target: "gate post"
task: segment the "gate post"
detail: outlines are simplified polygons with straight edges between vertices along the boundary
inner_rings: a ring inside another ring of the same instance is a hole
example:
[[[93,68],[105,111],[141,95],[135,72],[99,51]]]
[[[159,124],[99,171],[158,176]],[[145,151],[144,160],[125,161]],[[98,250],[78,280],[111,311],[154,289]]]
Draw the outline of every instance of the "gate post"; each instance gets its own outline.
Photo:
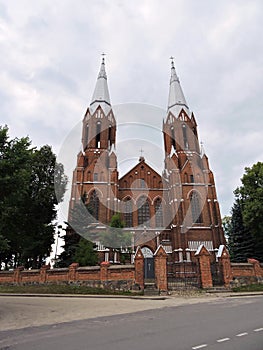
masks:
[[[144,257],[143,255],[140,247],[138,247],[136,251],[134,259],[135,271],[135,283],[139,285],[142,291],[143,289],[144,291]]]
[[[224,245],[220,245],[217,256],[221,274],[222,274],[223,282],[225,287],[229,287],[230,283],[231,280],[233,279],[231,266],[230,257],[229,253],[227,249]]]
[[[160,292],[167,292],[168,290],[167,275],[167,254],[164,249],[162,245],[159,245],[159,246],[154,254],[155,277],[155,280],[156,286]]]
[[[198,249],[195,254],[198,260],[199,270],[199,275],[200,283],[202,288],[209,288],[213,287],[212,277],[211,270],[211,264],[210,259],[211,255],[204,245],[200,245]]]

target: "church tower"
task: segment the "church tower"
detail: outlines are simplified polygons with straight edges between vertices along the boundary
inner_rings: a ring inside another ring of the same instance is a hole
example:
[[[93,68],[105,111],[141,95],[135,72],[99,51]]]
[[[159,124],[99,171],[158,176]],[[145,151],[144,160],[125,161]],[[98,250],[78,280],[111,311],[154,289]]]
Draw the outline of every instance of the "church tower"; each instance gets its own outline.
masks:
[[[172,220],[170,225],[171,229],[171,242],[175,252],[179,252],[178,259],[188,260],[190,256],[194,254],[200,245],[203,243],[210,252],[216,251],[220,244],[225,244],[225,240],[221,224],[220,213],[216,192],[213,174],[209,167],[208,159],[204,152],[200,147],[198,137],[196,120],[194,115],[190,110],[184,94],[172,59],[171,66],[171,73],[168,103],[167,116],[163,124],[163,132],[165,152],[165,162],[164,177],[168,183],[168,190],[170,214]]]
[[[74,208],[75,202],[81,199],[85,204],[89,204],[92,214],[94,222],[108,223],[111,219],[112,213],[116,211],[117,199],[117,184],[118,180],[117,161],[115,152],[116,136],[116,121],[111,106],[105,67],[105,60],[103,56],[95,88],[90,105],[87,110],[83,118],[82,137],[82,150],[77,157],[77,166],[74,171],[72,185],[72,193],[70,205],[70,209]]]

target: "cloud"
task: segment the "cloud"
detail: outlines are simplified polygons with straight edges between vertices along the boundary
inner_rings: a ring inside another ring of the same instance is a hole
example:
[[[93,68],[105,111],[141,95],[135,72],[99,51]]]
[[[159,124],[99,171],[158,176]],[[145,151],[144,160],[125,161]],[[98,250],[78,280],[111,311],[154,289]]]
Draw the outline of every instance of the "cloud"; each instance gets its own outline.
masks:
[[[0,101],[1,123],[10,125],[11,135],[20,137],[28,134],[35,145],[51,144],[57,153],[65,137],[82,118],[92,95],[98,71],[101,52],[106,51],[106,66],[112,104],[129,103],[143,103],[159,107],[165,111],[167,103],[170,71],[169,57],[174,54],[177,71],[187,100],[196,117],[199,128],[199,137],[204,143],[217,184],[217,190],[223,214],[227,214],[233,201],[232,193],[244,171],[244,167],[262,159],[263,148],[260,136],[262,128],[262,73],[263,68],[262,17],[263,4],[261,0],[247,1],[227,1],[213,2],[206,0],[197,1],[169,0],[164,2],[159,0],[144,0],[131,2],[118,0],[78,1],[69,0],[61,1],[41,0],[34,2],[26,0],[11,0],[7,2],[0,1]],[[134,122],[153,123],[149,115],[144,117],[134,115]],[[158,126],[162,126],[161,115]],[[157,126],[159,116],[155,120]]]

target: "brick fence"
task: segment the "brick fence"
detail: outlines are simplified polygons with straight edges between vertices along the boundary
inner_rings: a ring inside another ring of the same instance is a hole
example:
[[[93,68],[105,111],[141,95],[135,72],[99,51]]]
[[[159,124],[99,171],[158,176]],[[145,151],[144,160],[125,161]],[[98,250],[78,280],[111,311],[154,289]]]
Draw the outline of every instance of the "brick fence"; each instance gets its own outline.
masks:
[[[0,271],[0,284],[80,284],[92,287],[96,287],[113,290],[144,290],[144,257],[139,246],[134,257],[134,264],[130,265],[112,265],[108,262],[102,262],[100,266],[84,267],[79,267],[79,263],[73,263],[67,268],[58,268],[52,269],[46,265],[37,270],[26,270],[22,267],[19,267],[13,271]],[[248,263],[231,263],[229,254],[225,246],[220,246],[217,256],[217,272],[220,276],[221,285],[227,287],[244,285],[256,283],[263,283],[263,265],[254,259],[248,259]],[[197,262],[199,284],[201,288],[211,288],[214,284],[214,278],[211,267],[213,259],[210,252],[202,245],[198,249],[195,255]],[[157,289],[161,292],[168,292],[167,271],[167,254],[162,246],[159,246],[154,255],[155,264],[155,284]]]
[[[81,284],[92,287],[105,288],[115,290],[131,290],[136,283],[135,278],[135,270],[134,265],[111,265],[104,261],[100,266],[84,267],[79,267],[79,264],[75,263],[71,264],[68,268],[58,268],[50,269],[49,265],[42,266],[42,268],[37,270],[26,270],[22,267],[19,267],[13,271],[0,271],[0,284],[77,284]]]

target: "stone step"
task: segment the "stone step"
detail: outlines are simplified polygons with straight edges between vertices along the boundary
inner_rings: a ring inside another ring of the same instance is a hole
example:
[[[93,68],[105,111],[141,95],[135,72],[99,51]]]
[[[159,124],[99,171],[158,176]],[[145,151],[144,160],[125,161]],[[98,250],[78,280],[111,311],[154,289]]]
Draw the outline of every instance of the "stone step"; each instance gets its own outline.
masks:
[[[148,282],[144,284],[144,295],[159,295],[159,291],[156,287],[155,283],[149,282]]]
[[[215,287],[206,289],[206,292],[209,293],[222,293],[231,292],[232,290],[231,288],[227,288],[222,286],[223,287],[219,286],[217,286]]]

